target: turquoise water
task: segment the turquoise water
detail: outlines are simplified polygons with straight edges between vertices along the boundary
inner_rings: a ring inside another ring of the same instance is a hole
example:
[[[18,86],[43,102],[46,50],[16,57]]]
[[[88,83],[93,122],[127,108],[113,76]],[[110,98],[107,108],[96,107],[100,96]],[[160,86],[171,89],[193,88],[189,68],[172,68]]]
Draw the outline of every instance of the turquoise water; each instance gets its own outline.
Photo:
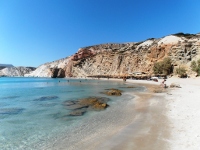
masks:
[[[91,118],[96,118],[108,111],[114,110],[118,112],[117,109],[123,109],[118,107],[122,100],[127,101],[134,98],[128,94],[124,94],[120,97],[109,97],[111,99],[108,103],[110,106],[104,111],[94,111],[88,112],[82,116],[68,116],[70,110],[67,109],[62,105],[64,101],[71,100],[75,100],[91,96],[108,97],[102,94],[101,92],[109,88],[118,88],[124,90],[124,93],[134,90],[144,90],[144,87],[140,87],[132,89],[124,88],[128,85],[121,82],[117,82],[106,80],[99,80],[73,79],[62,79],[40,78],[0,78],[0,149],[3,150],[43,149],[52,149],[48,147],[53,143],[60,141],[60,138],[68,138],[68,141],[76,142],[76,136],[80,136],[73,133],[73,131],[87,122]],[[94,120],[92,125],[95,125]]]

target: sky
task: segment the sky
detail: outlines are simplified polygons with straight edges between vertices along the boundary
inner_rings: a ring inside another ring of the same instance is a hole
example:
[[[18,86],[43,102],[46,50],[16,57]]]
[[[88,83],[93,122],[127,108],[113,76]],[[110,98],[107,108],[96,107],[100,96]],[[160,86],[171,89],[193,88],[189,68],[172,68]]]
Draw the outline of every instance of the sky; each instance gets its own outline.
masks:
[[[98,44],[109,43],[138,42],[151,38],[160,38],[172,34],[180,32],[196,34],[200,32],[200,0],[0,0],[0,64],[12,64],[15,66],[30,66],[37,67],[42,64],[70,56],[77,52],[79,48]]]

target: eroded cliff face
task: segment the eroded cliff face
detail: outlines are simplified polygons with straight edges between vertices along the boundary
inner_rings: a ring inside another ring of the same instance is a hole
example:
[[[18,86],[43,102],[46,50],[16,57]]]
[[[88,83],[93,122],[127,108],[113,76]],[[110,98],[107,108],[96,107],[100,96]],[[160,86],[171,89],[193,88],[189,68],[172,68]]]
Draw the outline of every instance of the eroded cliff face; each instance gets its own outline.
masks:
[[[145,41],[136,43],[112,44],[103,44],[81,48],[79,49],[77,53],[70,57],[53,62],[42,65],[35,70],[30,76],[42,76],[51,77],[53,73],[51,69],[56,68],[64,70],[64,76],[68,77],[72,76],[74,77],[98,75],[123,75],[128,74],[139,71],[140,72],[153,73],[153,67],[155,62],[162,61],[166,57],[170,57],[175,68],[181,66],[187,67],[188,74],[192,73],[189,66],[192,60],[196,60],[200,58],[200,34],[184,34],[180,33],[178,34],[170,35],[162,38],[156,39],[149,39]],[[58,75],[53,76],[58,78]]]

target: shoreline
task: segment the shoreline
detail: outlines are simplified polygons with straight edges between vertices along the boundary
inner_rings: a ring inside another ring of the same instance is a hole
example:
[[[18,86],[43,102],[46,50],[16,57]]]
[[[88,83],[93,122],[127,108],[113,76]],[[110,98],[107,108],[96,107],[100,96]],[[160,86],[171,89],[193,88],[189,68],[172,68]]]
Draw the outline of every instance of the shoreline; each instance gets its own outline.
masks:
[[[120,143],[115,145],[114,149],[123,149],[130,150],[134,148],[138,149],[146,150],[144,149],[151,150],[149,149],[156,150],[164,149],[177,150],[181,149],[184,150],[192,149],[190,150],[199,149],[200,145],[200,132],[199,128],[200,124],[199,118],[200,114],[200,96],[199,92],[200,88],[200,78],[188,78],[184,79],[174,77],[167,79],[166,83],[168,87],[172,83],[180,84],[181,88],[168,88],[166,93],[161,93],[163,94],[158,93],[152,94],[152,97],[146,97],[145,99],[151,102],[148,109],[151,109],[152,105],[156,105],[157,102],[154,100],[157,98],[163,99],[163,105],[157,107],[161,107],[160,113],[163,115],[155,114],[156,117],[164,117],[165,119],[162,118],[158,119],[157,128],[160,128],[159,134],[155,136],[155,129],[153,134],[149,130],[145,134],[147,135],[139,139],[135,136],[128,136],[123,138],[127,139]],[[130,83],[144,85],[145,83],[145,86],[150,85],[149,88],[153,85],[157,85],[159,86],[162,80],[156,82],[141,80],[127,80],[128,85]],[[131,134],[134,130],[133,125],[129,124],[129,125],[125,127],[119,132],[117,136],[122,137],[126,134]],[[144,100],[144,92],[143,94],[139,94],[133,93],[138,96],[137,100]],[[154,128],[151,124],[148,128]],[[112,149],[107,143],[108,149]],[[154,140],[151,139],[154,133]],[[137,147],[134,146],[139,144],[139,146]],[[125,133],[127,129],[129,131]],[[120,80],[116,79],[111,79],[114,80]],[[114,140],[110,141],[115,142]],[[116,137],[113,139],[117,139]],[[156,145],[154,144],[156,141]],[[103,148],[106,149],[106,147]]]
[[[144,80],[127,80],[126,84],[134,84],[142,86],[146,86],[147,90],[142,92],[135,92],[129,93],[135,96],[134,108],[133,108],[138,117],[134,118],[130,123],[125,126],[119,131],[98,148],[98,150],[103,150],[101,149],[108,150],[112,149],[119,150],[123,149],[126,150],[138,149],[147,150],[158,150],[162,149],[163,150],[168,149],[168,145],[166,141],[170,136],[169,120],[166,116],[167,111],[166,106],[165,93],[153,93],[153,89],[160,87],[161,82],[157,82]],[[119,81],[117,78],[113,80]]]

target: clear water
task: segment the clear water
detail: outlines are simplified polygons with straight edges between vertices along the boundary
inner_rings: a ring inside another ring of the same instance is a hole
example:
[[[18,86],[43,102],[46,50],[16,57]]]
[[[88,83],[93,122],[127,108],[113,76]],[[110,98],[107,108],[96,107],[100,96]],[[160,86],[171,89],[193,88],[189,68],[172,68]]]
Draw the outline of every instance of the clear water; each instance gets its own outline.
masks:
[[[100,80],[71,79],[62,79],[40,78],[2,78],[0,80],[0,150],[38,149],[51,149],[47,147],[53,142],[55,143],[62,137],[68,133],[75,135],[73,131],[85,123],[91,118],[97,118],[106,112],[102,111],[95,111],[87,112],[86,115],[73,117],[68,116],[70,110],[68,110],[61,104],[67,100],[74,100],[86,97],[93,96],[108,97],[99,92],[101,92],[109,88],[116,88],[128,91],[133,90],[133,89],[122,88],[128,86],[122,82],[115,82],[107,80],[106,81]],[[107,103],[111,106],[104,111],[110,111],[115,109],[121,109],[118,104],[123,100],[131,100],[133,97],[124,93],[122,97],[109,97],[111,100]],[[135,90],[144,90],[143,86],[134,89]],[[72,141],[76,141],[75,137]],[[49,97],[46,99],[43,97]],[[111,111],[109,115],[112,115]]]

